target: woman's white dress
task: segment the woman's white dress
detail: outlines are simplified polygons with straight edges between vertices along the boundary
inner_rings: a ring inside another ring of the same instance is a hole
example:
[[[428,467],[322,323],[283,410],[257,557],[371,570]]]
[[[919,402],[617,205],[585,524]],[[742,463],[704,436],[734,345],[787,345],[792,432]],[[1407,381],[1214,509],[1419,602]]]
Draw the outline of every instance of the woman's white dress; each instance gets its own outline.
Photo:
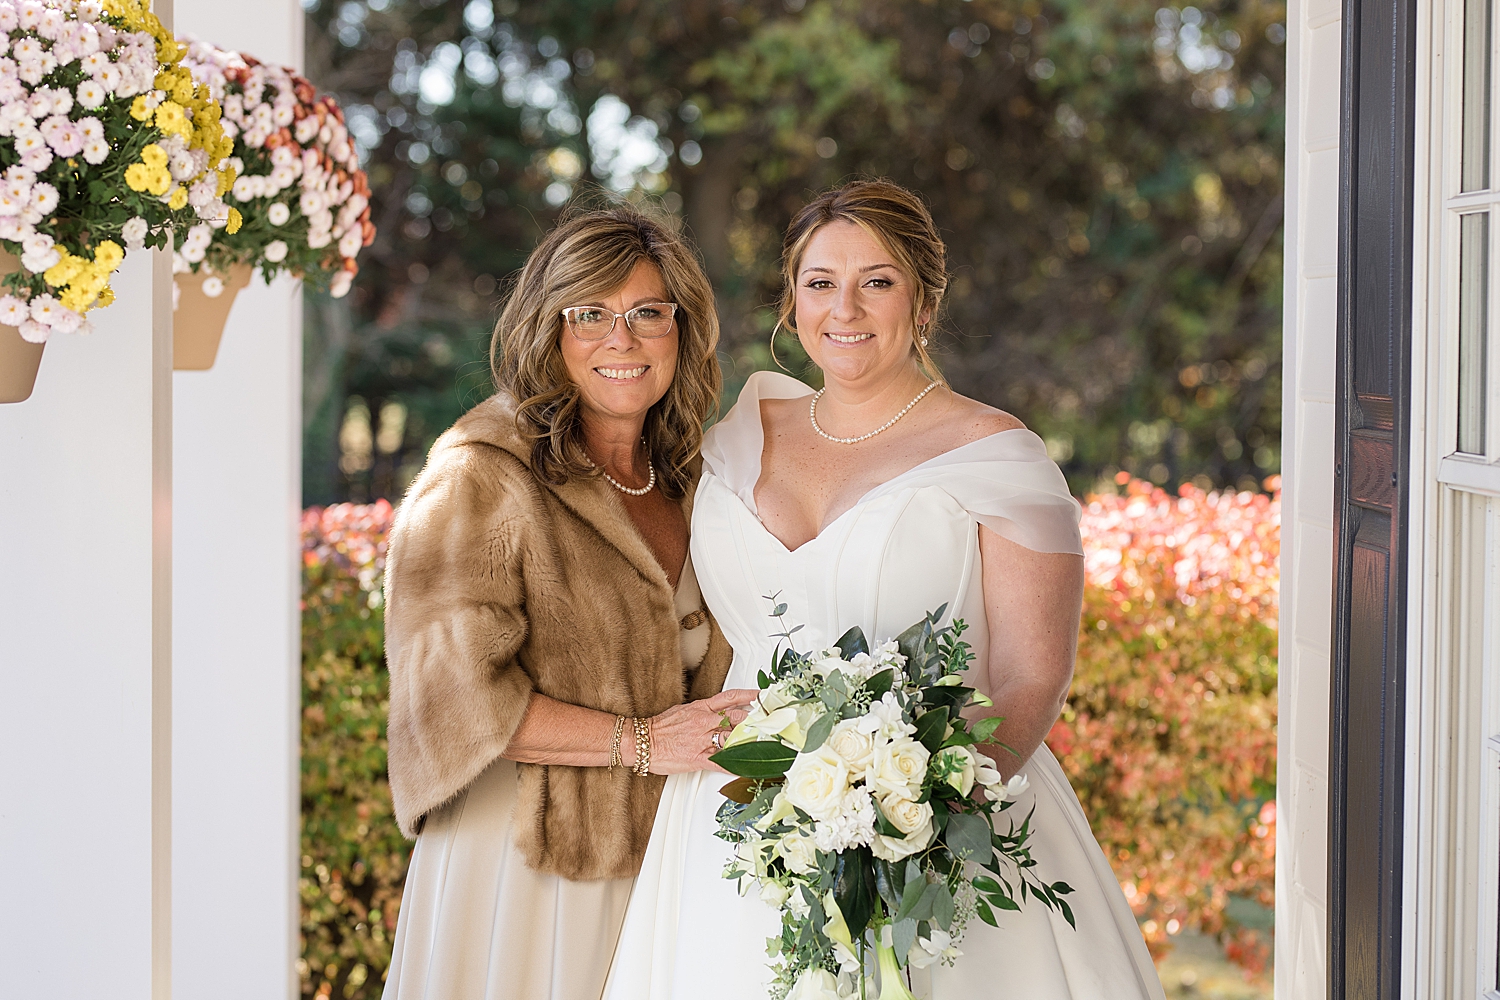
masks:
[[[429,815],[411,855],[383,998],[392,1000],[596,1000],[600,996],[631,889],[633,878],[573,881],[529,868],[513,842],[513,809],[517,791],[517,767],[511,760],[499,759],[452,801]],[[675,594],[675,612],[682,617],[703,607],[690,556],[685,562]],[[707,651],[710,629],[700,626],[680,633],[684,665],[700,665]]]
[[[786,623],[806,625],[797,635],[799,649],[825,647],[855,624],[873,641],[893,637],[943,603],[971,626],[965,636],[984,663],[986,635],[977,526],[981,524],[1035,550],[1079,552],[1078,509],[1036,435],[1018,428],[983,438],[932,459],[874,489],[809,542],[790,552],[757,518],[753,493],[762,460],[761,399],[805,397],[811,389],[786,375],[754,374],[728,416],[710,431],[704,446],[705,470],[694,505],[691,553],[706,602],[736,653],[725,688],[753,687],[776,642],[767,594],[787,604]],[[914,973],[913,991],[932,1000],[1130,1000],[1162,997],[1162,989],[1132,913],[1058,762],[1044,745],[1023,768],[1031,787],[1007,816],[1023,816],[1035,806],[1032,843],[1039,878],[1069,882],[1077,929],[1033,901],[999,917],[999,929],[972,920],[957,964]],[[721,877],[731,849],[714,835],[725,774],[700,771],[668,778],[647,853],[629,903],[605,994],[607,1000],[765,1000],[767,978],[766,940],[780,933],[778,912]]]

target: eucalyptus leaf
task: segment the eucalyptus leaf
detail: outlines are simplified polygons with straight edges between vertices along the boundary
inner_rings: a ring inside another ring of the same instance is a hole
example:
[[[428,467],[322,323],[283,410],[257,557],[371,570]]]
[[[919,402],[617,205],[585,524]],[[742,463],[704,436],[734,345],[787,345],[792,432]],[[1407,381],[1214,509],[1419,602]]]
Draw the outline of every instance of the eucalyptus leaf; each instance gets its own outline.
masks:
[[[979,815],[959,813],[951,816],[945,834],[945,840],[950,851],[956,856],[982,864],[992,853],[992,830],[987,820]]]
[[[916,940],[917,932],[917,920],[910,918],[892,924],[892,935],[894,950],[898,963],[905,965],[908,954]]]
[[[956,914],[954,897],[946,884],[939,882],[934,884],[938,891],[934,894],[932,919],[944,930],[948,930],[951,926]]]
[[[808,729],[802,753],[810,753],[819,749],[828,738],[835,723],[838,719],[837,711],[828,711],[821,715]]]

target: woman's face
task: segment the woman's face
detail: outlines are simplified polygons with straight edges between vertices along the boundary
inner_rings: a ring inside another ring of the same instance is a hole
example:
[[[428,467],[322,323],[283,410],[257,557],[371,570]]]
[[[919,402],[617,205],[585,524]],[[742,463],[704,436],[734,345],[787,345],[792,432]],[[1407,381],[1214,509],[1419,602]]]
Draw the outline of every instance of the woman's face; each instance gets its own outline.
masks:
[[[889,253],[878,240],[856,224],[838,219],[815,232],[807,246],[796,278],[795,321],[801,343],[812,361],[830,378],[847,384],[890,375],[913,363],[912,312],[915,290],[907,276],[895,266]]]
[[[600,341],[584,342],[569,332],[565,322],[561,334],[561,351],[570,378],[579,387],[584,413],[594,419],[643,421],[648,410],[666,394],[675,374],[680,328],[675,321],[669,334],[655,339],[642,339],[630,331],[623,317],[619,317],[609,335]],[[669,301],[657,266],[644,261],[637,264],[624,284],[610,295],[569,305],[599,307],[614,313],[624,313],[643,304]]]

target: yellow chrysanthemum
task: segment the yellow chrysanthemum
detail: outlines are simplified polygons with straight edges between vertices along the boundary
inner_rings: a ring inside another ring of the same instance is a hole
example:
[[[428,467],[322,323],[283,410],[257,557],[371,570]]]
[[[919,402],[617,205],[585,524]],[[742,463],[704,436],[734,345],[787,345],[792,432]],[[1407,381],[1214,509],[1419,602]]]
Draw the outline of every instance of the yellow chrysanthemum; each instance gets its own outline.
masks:
[[[53,286],[65,285],[74,279],[83,269],[86,262],[83,258],[75,256],[63,251],[58,263],[44,272],[43,277],[47,284]]]
[[[186,206],[188,197],[186,188],[178,187],[171,195],[167,203],[169,208],[174,211],[179,210]]]
[[[84,312],[94,300],[96,296],[82,288],[75,286],[70,286],[58,295],[59,300],[63,306],[76,312]]]
[[[162,103],[155,109],[155,125],[163,131],[171,134],[175,134],[185,139],[191,139],[193,135],[193,127],[185,115],[182,106],[174,101],[169,100]]]
[[[150,187],[152,172],[150,168],[140,162],[126,167],[125,178],[127,184],[132,190],[140,192],[145,191]]]
[[[107,286],[98,293],[97,302],[100,307],[106,307],[112,304],[115,300],[115,294],[112,288]]]
[[[111,272],[117,268],[123,259],[124,253],[122,248],[112,240],[103,240],[94,249],[94,260],[95,264],[104,268]]]
[[[152,143],[143,148],[141,154],[141,162],[153,170],[165,168],[168,162],[168,158],[164,150],[158,144]]]
[[[159,196],[165,195],[171,186],[172,180],[170,172],[163,166],[152,171],[147,189],[151,194]]]
[[[225,229],[228,234],[232,235],[238,232],[241,227],[243,222],[243,218],[240,212],[236,208],[230,207],[228,210],[228,215]]]
[[[140,121],[147,121],[152,117],[153,111],[149,103],[147,95],[142,94],[135,97],[130,108],[130,113],[132,117]]]

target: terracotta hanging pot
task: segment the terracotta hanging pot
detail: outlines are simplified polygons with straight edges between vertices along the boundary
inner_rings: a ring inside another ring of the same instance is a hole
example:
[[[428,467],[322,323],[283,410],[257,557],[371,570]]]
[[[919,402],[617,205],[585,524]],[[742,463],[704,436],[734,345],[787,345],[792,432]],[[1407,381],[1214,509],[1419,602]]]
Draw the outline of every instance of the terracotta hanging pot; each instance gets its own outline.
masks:
[[[25,341],[14,327],[0,325],[0,404],[22,402],[29,398],[33,390],[45,344],[36,344]],[[20,269],[20,261],[13,255],[0,249],[0,275],[12,273]]]
[[[32,393],[45,345],[41,343],[31,343],[24,340],[16,328],[0,325],[0,404],[22,402],[29,398]]]
[[[179,293],[174,319],[174,371],[200,371],[210,369],[215,362],[223,332],[235,298],[239,292],[249,284],[253,269],[247,265],[235,265],[227,276],[222,277],[223,288],[219,296],[204,295],[203,284],[211,276],[205,273],[181,273],[174,276]]]

